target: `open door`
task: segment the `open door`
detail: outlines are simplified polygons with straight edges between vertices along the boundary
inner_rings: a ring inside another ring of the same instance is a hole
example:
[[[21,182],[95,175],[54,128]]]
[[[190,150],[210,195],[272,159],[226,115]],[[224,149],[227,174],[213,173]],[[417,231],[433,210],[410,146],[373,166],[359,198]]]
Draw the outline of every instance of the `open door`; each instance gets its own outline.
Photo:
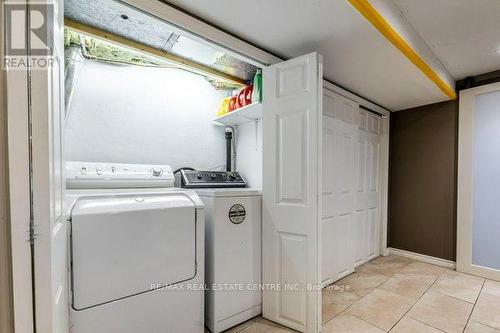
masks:
[[[267,67],[263,72],[263,172],[263,317],[302,332],[320,332],[321,322],[320,225],[319,220],[321,183],[322,87],[322,69],[321,58],[316,52]]]
[[[65,219],[63,204],[64,188],[62,135],[64,118],[64,49],[63,0],[55,0],[48,2],[44,17],[46,21],[44,28],[49,36],[47,48],[52,50],[52,65],[42,68],[32,70],[29,85],[29,93],[31,97],[31,164],[32,168],[31,183],[34,238],[33,256],[36,333],[67,333],[69,309],[68,304],[68,223]],[[41,8],[33,5],[34,14]]]

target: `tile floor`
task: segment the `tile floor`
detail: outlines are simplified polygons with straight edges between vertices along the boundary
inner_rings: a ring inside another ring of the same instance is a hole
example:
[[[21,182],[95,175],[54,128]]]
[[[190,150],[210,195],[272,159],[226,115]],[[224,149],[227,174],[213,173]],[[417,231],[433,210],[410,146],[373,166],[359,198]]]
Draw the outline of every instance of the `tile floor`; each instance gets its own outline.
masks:
[[[381,333],[385,332],[400,333],[500,333],[500,283],[460,273],[440,267],[397,256],[378,257],[359,267],[355,272],[323,290],[323,309],[324,333]],[[274,333],[295,332],[260,317],[256,317],[224,333]]]

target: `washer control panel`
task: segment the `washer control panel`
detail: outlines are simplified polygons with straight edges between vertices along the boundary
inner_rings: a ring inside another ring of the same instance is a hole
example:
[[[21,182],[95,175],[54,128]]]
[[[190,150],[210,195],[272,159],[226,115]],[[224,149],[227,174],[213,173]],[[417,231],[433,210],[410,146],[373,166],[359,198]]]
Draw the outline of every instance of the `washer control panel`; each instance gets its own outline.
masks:
[[[66,187],[69,189],[93,189],[116,188],[141,188],[164,187],[173,187],[174,183],[174,176],[171,167],[167,165],[134,164],[112,163],[82,162],[68,161],[66,164]]]
[[[186,188],[225,188],[246,187],[246,183],[245,181],[238,172],[212,171],[203,171],[181,170],[181,187]]]

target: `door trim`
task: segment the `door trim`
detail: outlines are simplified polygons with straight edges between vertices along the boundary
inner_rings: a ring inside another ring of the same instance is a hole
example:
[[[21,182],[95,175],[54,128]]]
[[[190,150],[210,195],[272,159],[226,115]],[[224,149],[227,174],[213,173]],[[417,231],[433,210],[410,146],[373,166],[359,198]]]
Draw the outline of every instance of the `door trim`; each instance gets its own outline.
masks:
[[[500,83],[490,84],[460,91],[459,106],[459,124],[458,147],[458,170],[457,193],[457,270],[463,272],[495,280],[500,280],[500,270],[474,265],[472,263],[472,232],[473,210],[473,156],[474,134],[474,101],[476,96],[496,91],[500,91]]]
[[[4,77],[5,104],[7,120],[7,154],[8,210],[8,219],[10,223],[10,250],[12,274],[12,307],[14,320],[13,324],[15,332],[34,333],[34,326],[32,257],[30,241],[30,221],[31,217],[30,192],[30,152],[29,129],[29,71],[25,68],[13,70],[2,70]]]

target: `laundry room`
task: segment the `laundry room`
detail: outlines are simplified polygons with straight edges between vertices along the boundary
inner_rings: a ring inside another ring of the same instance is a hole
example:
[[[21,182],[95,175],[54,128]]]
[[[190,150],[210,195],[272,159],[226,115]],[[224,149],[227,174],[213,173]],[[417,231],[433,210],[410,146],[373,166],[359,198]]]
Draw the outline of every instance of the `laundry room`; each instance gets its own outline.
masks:
[[[161,331],[171,325],[171,332],[200,332],[203,327],[215,333],[243,325],[261,315],[298,330],[313,330],[321,326],[318,315],[304,310],[322,303],[323,288],[353,273],[356,268],[379,256],[384,245],[387,186],[388,136],[389,111],[323,79],[322,57],[315,52],[272,65],[220,44],[153,14],[154,9],[133,7],[119,1],[64,1],[64,51],[65,67],[63,129],[64,182],[66,187],[64,217],[70,225],[69,259],[70,277],[68,288],[69,320],[73,333],[135,332],[142,326],[141,315],[150,331]],[[151,256],[170,265],[158,266]],[[103,288],[109,280],[118,281],[109,288]],[[172,294],[170,288],[186,290]],[[315,286],[309,294],[306,286]]]
[[[317,333],[500,332],[500,282],[499,214],[494,198],[499,197],[500,67],[500,2],[458,0],[422,1],[410,0],[254,0],[249,2],[225,0],[3,0],[1,7],[0,128],[0,320],[0,333]]]

